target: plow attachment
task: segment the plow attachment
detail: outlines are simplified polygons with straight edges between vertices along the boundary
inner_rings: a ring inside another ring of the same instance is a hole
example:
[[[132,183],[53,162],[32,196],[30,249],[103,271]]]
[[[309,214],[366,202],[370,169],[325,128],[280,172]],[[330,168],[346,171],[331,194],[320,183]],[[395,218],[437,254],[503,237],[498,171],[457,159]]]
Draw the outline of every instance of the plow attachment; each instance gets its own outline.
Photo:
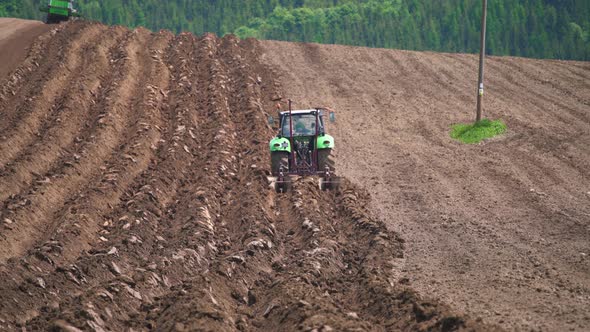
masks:
[[[333,176],[328,178],[324,177],[320,177],[319,182],[319,186],[320,190],[325,191],[327,190],[334,191],[338,190],[340,186],[340,179],[337,177]]]
[[[299,176],[295,175],[289,175],[285,173],[281,172],[276,176],[268,177],[270,187],[274,189],[278,193],[285,193],[291,191],[293,186],[294,181],[298,181],[298,179],[305,179],[306,177]],[[318,184],[320,190],[325,191],[335,191],[339,189],[340,185],[340,178],[331,174],[328,170],[325,174],[319,175]]]
[[[282,166],[281,165],[279,172],[276,177],[270,177],[269,180],[271,184],[271,187],[278,193],[284,193],[288,192],[291,188],[292,184],[292,178],[287,174]]]

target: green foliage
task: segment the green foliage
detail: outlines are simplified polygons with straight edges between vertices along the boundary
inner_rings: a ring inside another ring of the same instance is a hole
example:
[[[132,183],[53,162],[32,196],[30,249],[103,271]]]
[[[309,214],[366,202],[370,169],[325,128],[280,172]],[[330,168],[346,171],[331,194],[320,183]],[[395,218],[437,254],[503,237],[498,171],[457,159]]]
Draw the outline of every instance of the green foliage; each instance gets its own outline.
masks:
[[[481,1],[467,0],[426,1],[408,0],[368,0],[342,3],[335,1],[335,6],[324,8],[277,8],[263,20],[259,19],[236,31],[239,37],[244,33],[266,39],[345,44],[363,46],[423,50],[476,53],[479,49],[479,36],[481,16]],[[516,2],[512,0],[491,0],[489,4],[487,53],[493,55],[510,55],[543,58],[590,60],[590,1],[573,1],[525,0]]]
[[[481,14],[481,1],[467,0],[439,0],[435,1],[413,0],[171,0],[167,1],[147,0],[78,0],[75,4],[86,18],[101,21],[107,24],[119,24],[131,27],[144,26],[152,30],[167,29],[177,32],[190,31],[195,33],[214,32],[220,35],[234,33],[241,37],[342,44],[403,49],[474,53],[478,51]],[[489,0],[487,54],[548,58],[590,60],[590,0]],[[8,16],[37,19],[41,19],[42,15],[38,10],[39,6],[46,4],[48,0],[0,0],[0,16]]]
[[[507,130],[507,126],[500,120],[492,121],[488,119],[484,119],[473,124],[459,124],[453,125],[450,135],[452,138],[467,144],[471,144],[478,143],[483,140],[503,134]]]

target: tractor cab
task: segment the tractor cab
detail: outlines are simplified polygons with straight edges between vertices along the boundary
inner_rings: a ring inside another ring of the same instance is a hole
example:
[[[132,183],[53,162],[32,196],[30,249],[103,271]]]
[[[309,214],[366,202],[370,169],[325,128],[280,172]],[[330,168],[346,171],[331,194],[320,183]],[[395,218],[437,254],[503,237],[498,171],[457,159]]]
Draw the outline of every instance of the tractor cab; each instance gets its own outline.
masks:
[[[280,121],[281,135],[287,137],[291,137],[291,120],[293,123],[293,137],[299,137],[312,136],[316,134],[316,130],[320,135],[324,133],[323,118],[323,112],[320,110],[303,110],[299,111],[293,111],[291,115],[287,112],[280,112]],[[316,119],[316,112],[319,112],[319,115]]]

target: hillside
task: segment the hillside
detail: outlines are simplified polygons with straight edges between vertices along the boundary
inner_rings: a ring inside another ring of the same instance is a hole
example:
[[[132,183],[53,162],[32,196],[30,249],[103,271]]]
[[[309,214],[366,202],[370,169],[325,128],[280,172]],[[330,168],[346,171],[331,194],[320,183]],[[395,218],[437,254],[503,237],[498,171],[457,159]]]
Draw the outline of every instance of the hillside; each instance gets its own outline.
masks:
[[[10,25],[21,29],[0,29],[0,46],[13,50],[17,65],[0,63],[0,142],[0,330],[151,330],[280,331],[413,330],[418,331],[589,330],[590,283],[589,279],[590,170],[590,67],[588,63],[492,57],[488,63],[485,115],[506,120],[510,133],[479,145],[465,146],[449,139],[450,124],[472,120],[476,56],[239,39],[229,36],[158,33],[82,21],[50,26],[10,19]],[[294,99],[296,107],[324,105],[337,109],[337,123],[329,127],[337,142],[337,173],[344,177],[339,191],[321,192],[313,179],[296,181],[292,192],[280,195],[268,187],[269,161],[267,140],[274,134],[265,121],[273,111],[277,96]]]
[[[76,5],[87,18],[109,24],[119,24],[131,27],[144,26],[154,31],[168,29],[177,33],[187,31],[199,34],[211,32],[221,35],[235,33],[241,37],[254,37],[262,39],[315,42],[401,49],[472,53],[479,51],[479,37],[481,14],[481,1],[465,0],[424,1],[412,0],[252,0],[245,1],[225,0],[164,1],[148,0],[103,0],[78,0]],[[494,55],[507,55],[543,58],[590,60],[590,2],[582,0],[527,0],[521,1],[495,0],[489,2],[488,29],[488,53]],[[0,0],[0,16],[42,19],[38,8],[48,0]]]
[[[325,105],[337,110],[338,120],[334,128],[338,147],[337,168],[341,174],[367,189],[372,195],[371,210],[406,240],[405,259],[400,272],[421,294],[435,297],[475,317],[518,331],[529,330],[558,331],[570,329],[581,331],[590,329],[590,318],[587,313],[590,302],[590,154],[590,63],[537,60],[491,56],[486,63],[486,94],[484,98],[484,116],[505,121],[509,129],[505,136],[468,147],[449,138],[451,124],[474,121],[478,58],[474,55],[429,53],[265,41],[261,43],[265,52],[262,60],[273,67],[285,93],[300,108],[316,105]]]
[[[1,30],[0,40],[37,37],[17,65],[0,79],[0,221],[0,330],[95,330],[215,331],[356,330],[451,330],[484,329],[484,325],[457,314],[441,303],[419,297],[407,283],[398,282],[396,264],[404,255],[403,241],[367,211],[368,194],[345,180],[339,192],[320,192],[315,181],[298,181],[289,194],[278,195],[267,185],[269,159],[266,141],[272,134],[266,123],[266,110],[273,106],[272,96],[280,93],[268,67],[260,62],[258,42],[203,35],[160,33],[81,22],[53,26],[46,34],[35,30]],[[39,25],[20,21],[20,25]]]

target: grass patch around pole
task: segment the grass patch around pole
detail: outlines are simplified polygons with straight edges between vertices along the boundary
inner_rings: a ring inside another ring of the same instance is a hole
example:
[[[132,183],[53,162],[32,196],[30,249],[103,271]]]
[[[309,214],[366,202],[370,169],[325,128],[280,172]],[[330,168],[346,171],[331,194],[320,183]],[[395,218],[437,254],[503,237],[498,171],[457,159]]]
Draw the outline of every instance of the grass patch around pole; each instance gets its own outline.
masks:
[[[473,144],[478,143],[485,139],[491,138],[502,134],[507,131],[507,126],[500,120],[492,121],[488,119],[484,119],[480,121],[472,124],[457,124],[453,125],[450,135],[452,138],[467,144]]]

